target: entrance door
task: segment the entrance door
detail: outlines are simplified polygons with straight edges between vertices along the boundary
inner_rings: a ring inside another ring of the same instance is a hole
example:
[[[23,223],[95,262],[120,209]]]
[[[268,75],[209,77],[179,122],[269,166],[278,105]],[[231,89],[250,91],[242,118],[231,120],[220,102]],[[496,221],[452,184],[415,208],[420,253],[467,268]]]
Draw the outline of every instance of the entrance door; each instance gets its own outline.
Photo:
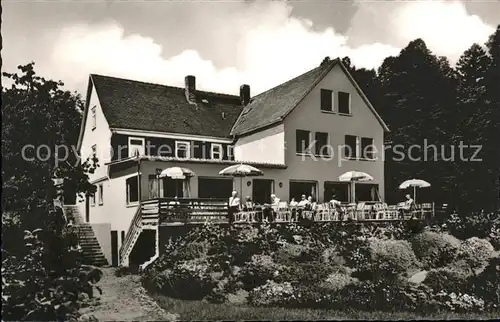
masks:
[[[184,197],[183,190],[183,180],[178,179],[164,178],[163,181],[163,197],[169,198],[173,198],[177,196],[178,198],[182,198]]]
[[[271,203],[271,196],[274,192],[274,180],[264,179],[253,179],[252,190],[252,199],[255,203],[262,204],[267,203]]]
[[[338,200],[342,202],[348,202],[349,200],[349,183],[343,182],[325,182],[324,185],[324,201],[326,202],[331,200],[333,195],[335,194],[336,201],[337,200]]]
[[[312,198],[317,200],[317,182],[313,181],[295,181],[291,180],[289,186],[289,193],[290,199],[294,197],[296,201],[300,201],[301,200],[301,196],[304,195],[307,197],[311,196]]]
[[[90,219],[90,196],[86,196],[85,201],[85,222],[87,222],[88,223]]]
[[[116,230],[112,230],[111,233],[111,252],[112,262],[112,266],[117,266],[118,264],[118,254],[119,256],[118,247],[118,233]]]

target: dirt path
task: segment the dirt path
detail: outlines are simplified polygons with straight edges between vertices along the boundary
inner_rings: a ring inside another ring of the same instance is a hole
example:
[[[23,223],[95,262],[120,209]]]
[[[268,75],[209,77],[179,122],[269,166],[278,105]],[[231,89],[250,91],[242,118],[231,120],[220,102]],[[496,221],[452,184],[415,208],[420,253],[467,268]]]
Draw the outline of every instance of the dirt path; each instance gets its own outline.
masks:
[[[140,283],[140,277],[136,275],[127,275],[119,277],[114,275],[115,268],[100,268],[103,272],[102,278],[98,284],[102,289],[103,293],[100,298],[100,305],[82,308],[81,313],[85,315],[91,315],[95,317],[100,321],[155,321],[169,321],[175,318],[175,316],[166,312],[155,302],[150,297]]]

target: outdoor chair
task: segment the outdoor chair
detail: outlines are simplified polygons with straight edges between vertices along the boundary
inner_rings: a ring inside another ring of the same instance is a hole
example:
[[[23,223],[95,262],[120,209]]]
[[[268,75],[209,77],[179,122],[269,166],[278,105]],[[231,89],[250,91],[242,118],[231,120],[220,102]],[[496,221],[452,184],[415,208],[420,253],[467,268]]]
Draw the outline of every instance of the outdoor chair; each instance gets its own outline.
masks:
[[[291,213],[289,208],[287,202],[279,202],[278,207],[278,211],[276,215],[276,221],[289,221],[291,217]]]

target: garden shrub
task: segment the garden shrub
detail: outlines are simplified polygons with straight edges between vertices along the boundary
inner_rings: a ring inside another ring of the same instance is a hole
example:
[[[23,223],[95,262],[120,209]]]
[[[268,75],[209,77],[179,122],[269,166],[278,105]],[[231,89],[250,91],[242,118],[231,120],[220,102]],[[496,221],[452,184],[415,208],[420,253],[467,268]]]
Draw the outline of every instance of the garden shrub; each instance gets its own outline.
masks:
[[[267,280],[265,284],[257,287],[250,291],[248,297],[248,302],[255,306],[285,306],[288,304],[294,293],[294,288],[289,282],[277,283],[271,280]]]
[[[494,248],[488,240],[475,237],[471,237],[463,242],[462,243],[459,249],[457,258],[464,261],[473,269],[481,267],[486,265],[492,256],[494,252]]]
[[[369,259],[359,266],[359,272],[367,272],[373,280],[378,280],[382,279],[393,280],[412,269],[418,267],[419,263],[410,245],[407,241],[399,240],[388,240],[370,239],[369,244]]]
[[[194,259],[177,262],[172,269],[166,269],[160,272],[149,273],[146,278],[146,286],[150,287],[166,295],[177,298],[189,300],[201,300],[213,291],[223,274],[221,273],[213,272],[212,267],[206,259]]]
[[[460,241],[455,237],[445,233],[438,233],[430,231],[425,231],[412,237],[411,239],[411,244],[416,256],[421,262],[426,270],[427,269],[445,266],[456,259],[460,245]]]
[[[246,263],[241,269],[241,272],[239,273],[240,279],[244,286],[242,287],[246,290],[250,290],[262,285],[266,284],[267,281],[272,279],[277,276],[280,265],[274,262],[273,258],[268,255],[253,255],[250,262]]]
[[[62,320],[77,319],[79,315],[78,310],[88,304],[89,300],[94,297],[96,288],[101,293],[100,288],[95,285],[100,279],[103,273],[98,269],[81,265],[79,259],[81,255],[80,251],[70,249],[66,243],[68,241],[66,233],[63,231],[62,235],[53,235],[41,229],[37,229],[31,232],[27,230],[24,237],[25,256],[15,256],[2,249],[2,320]],[[47,262],[48,254],[58,257],[56,262],[59,266],[51,269]],[[44,233],[59,243],[43,243],[42,238]],[[58,247],[60,251],[56,253],[49,253],[48,246]]]
[[[292,265],[281,265],[273,275],[273,279],[276,281],[284,282],[286,281],[294,283],[307,284],[309,283],[316,284],[323,281],[327,278],[330,273],[334,272],[335,267],[328,264],[320,263],[296,263]]]
[[[478,296],[485,300],[487,308],[496,309],[500,308],[500,257],[496,256],[490,260],[488,266],[479,274],[470,280],[470,287],[474,292]]]
[[[460,239],[464,240],[472,237],[485,238],[500,227],[500,212],[486,214],[481,212],[474,213],[465,215],[451,214],[445,222],[446,226],[450,233]]]
[[[329,274],[323,283],[320,285],[326,289],[333,291],[338,291],[348,286],[357,282],[359,281],[355,278],[351,277],[346,271],[340,272],[339,271],[335,272]]]
[[[447,267],[432,269],[429,271],[423,283],[428,286],[432,288],[435,292],[446,291],[444,292],[466,293],[468,290],[468,286],[469,280],[471,276],[471,271],[467,270],[462,267],[447,266]]]

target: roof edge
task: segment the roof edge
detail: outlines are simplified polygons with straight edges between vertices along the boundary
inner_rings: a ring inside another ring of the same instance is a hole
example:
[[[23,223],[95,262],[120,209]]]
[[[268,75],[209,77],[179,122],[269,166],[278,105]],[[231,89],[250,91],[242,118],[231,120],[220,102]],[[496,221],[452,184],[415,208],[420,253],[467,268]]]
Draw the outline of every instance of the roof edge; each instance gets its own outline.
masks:
[[[275,120],[272,124],[276,123],[283,122],[286,117],[307,97],[312,90],[333,68],[340,61],[339,57],[329,62],[329,66],[317,78],[302,96],[295,102],[293,104],[292,108],[284,115]],[[270,124],[261,125],[255,128],[243,131],[239,133],[235,133],[233,129],[237,122],[236,120],[230,133],[232,135],[240,136],[245,135],[249,135],[250,132],[256,132],[265,127],[269,126]],[[302,74],[288,81],[274,87],[268,90],[268,91],[273,89],[286,83],[304,74]],[[307,72],[310,72],[315,69],[312,69]],[[318,69],[321,65],[317,67]]]
[[[90,99],[93,87],[94,89],[95,87],[92,78],[92,74],[90,74],[89,77],[88,82],[86,99],[80,128],[79,136],[77,144],[77,151],[79,152],[81,148],[82,143],[86,125],[87,122],[88,110],[90,103]]]

